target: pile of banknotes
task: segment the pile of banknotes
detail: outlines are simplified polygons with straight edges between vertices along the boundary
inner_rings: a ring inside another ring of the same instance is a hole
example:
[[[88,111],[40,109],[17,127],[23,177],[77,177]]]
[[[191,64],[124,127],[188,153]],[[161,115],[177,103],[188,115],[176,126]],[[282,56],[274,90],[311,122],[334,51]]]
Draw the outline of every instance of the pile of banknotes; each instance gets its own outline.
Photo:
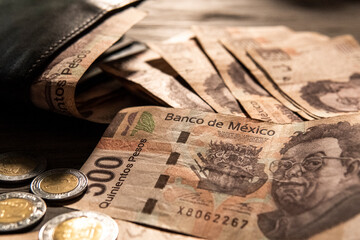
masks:
[[[148,42],[144,43],[127,38],[120,38],[123,34],[146,15],[142,11],[131,8],[110,18],[69,47],[53,60],[44,72],[33,84],[31,90],[31,99],[36,106],[53,111],[97,122],[109,123],[119,110],[129,106],[155,105],[184,108],[189,108],[248,117],[259,120],[277,123],[289,123],[306,120],[312,120],[354,113],[360,111],[360,46],[352,36],[346,35],[331,38],[316,32],[297,32],[283,26],[257,27],[217,27],[195,26],[189,31],[162,42]]]
[[[175,38],[161,43],[148,43],[149,49],[142,53],[129,58],[125,61],[120,60],[104,64],[104,70],[129,81],[141,89],[143,94],[147,92],[173,107],[193,108],[206,110],[206,106],[200,103],[191,94],[177,86],[176,77],[187,83],[188,88],[192,90],[216,112],[244,116],[259,120],[277,123],[288,123],[306,120],[313,120],[358,112],[360,108],[360,47],[358,43],[353,37],[348,35],[331,38],[322,34],[311,32],[296,32],[286,27],[281,26],[271,27],[231,27],[227,28],[194,26],[192,32],[194,37],[188,34],[188,39]],[[173,68],[172,72],[160,69],[153,62],[164,61],[163,68],[167,63],[169,68]],[[169,78],[169,74],[173,76],[172,83],[168,80],[161,84],[154,80],[154,76],[158,79]]]
[[[284,26],[254,27],[230,27],[194,26],[188,31],[161,42],[144,42],[121,36],[146,15],[139,10],[130,8],[107,19],[57,56],[31,87],[32,102],[38,107],[92,121],[110,124],[100,141],[81,169],[54,169],[46,171],[46,162],[26,153],[7,153],[0,156],[0,183],[31,182],[28,192],[3,191],[0,195],[0,232],[13,233],[5,239],[107,239],[266,239],[276,240],[331,239],[358,239],[360,216],[360,45],[351,35],[330,37],[314,32],[296,32]],[[56,212],[51,213],[53,207],[59,205]]]

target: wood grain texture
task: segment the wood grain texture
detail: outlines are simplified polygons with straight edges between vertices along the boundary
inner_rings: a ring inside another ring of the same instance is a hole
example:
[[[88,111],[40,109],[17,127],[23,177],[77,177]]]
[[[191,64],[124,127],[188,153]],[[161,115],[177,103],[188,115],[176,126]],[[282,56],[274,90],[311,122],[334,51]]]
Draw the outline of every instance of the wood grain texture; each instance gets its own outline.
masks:
[[[360,37],[360,1],[334,0],[255,0],[183,0],[179,1],[173,0],[148,0],[139,7],[150,14],[129,32],[130,35],[140,40],[163,40],[175,34],[187,29],[192,25],[197,24],[224,26],[252,26],[275,25],[286,25],[296,30],[315,31],[332,36],[344,34],[353,34],[359,41]]]

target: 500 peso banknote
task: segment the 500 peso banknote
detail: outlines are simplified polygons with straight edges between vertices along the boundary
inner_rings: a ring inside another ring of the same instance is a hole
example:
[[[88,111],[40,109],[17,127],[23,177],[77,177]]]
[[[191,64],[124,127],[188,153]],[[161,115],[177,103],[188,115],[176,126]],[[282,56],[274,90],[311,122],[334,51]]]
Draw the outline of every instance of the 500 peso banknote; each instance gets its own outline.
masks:
[[[358,228],[360,207],[356,203],[360,197],[359,159],[360,131],[360,115],[355,115],[308,122],[302,122],[284,125],[261,122],[241,117],[189,110],[154,107],[127,108],[118,114],[81,170],[89,177],[89,191],[77,202],[69,207],[84,210],[93,210],[103,212],[117,218],[210,239],[350,239],[358,234]]]

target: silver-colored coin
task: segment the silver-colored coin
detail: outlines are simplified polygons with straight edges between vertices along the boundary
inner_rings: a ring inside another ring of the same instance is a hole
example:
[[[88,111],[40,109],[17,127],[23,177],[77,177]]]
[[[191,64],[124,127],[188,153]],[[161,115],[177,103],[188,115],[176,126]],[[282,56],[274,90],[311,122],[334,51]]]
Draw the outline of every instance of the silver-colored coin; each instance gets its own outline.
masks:
[[[30,187],[32,192],[37,195],[44,199],[51,200],[66,200],[74,198],[82,194],[86,190],[88,183],[88,179],[83,173],[78,170],[74,169],[54,169],[45,172],[37,176],[32,182]]]
[[[46,211],[46,205],[44,201],[39,197],[35,195],[30,193],[18,192],[12,192],[8,193],[0,194],[0,232],[7,232],[20,230],[28,227],[34,224],[40,220],[44,215]]]
[[[15,183],[31,179],[35,177],[41,173],[46,169],[46,159],[42,157],[29,153],[23,152],[8,152],[0,154],[0,181]]]
[[[80,239],[88,239],[109,240],[113,240],[117,239],[118,233],[118,226],[116,222],[110,217],[104,214],[96,212],[86,211],[77,211],[60,215],[50,220],[45,224],[42,227],[39,233],[39,240],[46,240],[61,239],[65,240]]]

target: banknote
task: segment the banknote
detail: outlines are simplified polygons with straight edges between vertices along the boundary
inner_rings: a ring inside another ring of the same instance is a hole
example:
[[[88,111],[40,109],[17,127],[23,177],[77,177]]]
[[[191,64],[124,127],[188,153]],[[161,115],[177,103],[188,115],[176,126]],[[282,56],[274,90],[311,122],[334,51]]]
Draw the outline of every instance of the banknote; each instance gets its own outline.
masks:
[[[127,108],[118,113],[93,152],[81,169],[89,179],[88,192],[78,201],[69,206],[76,209],[100,211],[118,219],[122,219],[209,239],[355,239],[359,231],[360,209],[358,202],[360,197],[359,159],[360,125],[360,115],[354,115],[288,124],[277,124],[258,121],[232,115],[227,115],[191,110],[156,107]]]
[[[241,109],[236,100],[224,83],[214,68],[194,40],[189,40],[187,41],[172,43],[149,43],[150,47],[157,52],[183,77],[199,96],[211,106],[217,112],[233,114],[239,115],[243,115]]]
[[[173,76],[166,74],[160,70],[151,66],[148,62],[154,61],[160,58],[159,55],[151,50],[148,50],[143,53],[134,56],[125,60],[113,61],[102,65],[102,69],[114,75],[122,78],[124,84],[130,90],[141,95],[145,95],[149,96],[157,102],[166,106],[181,108],[192,108],[207,111],[213,111],[210,106],[205,103],[202,99],[179,83]]]
[[[118,42],[113,45],[98,58],[96,60],[90,67],[82,76],[78,84],[83,83],[87,83],[89,79],[95,77],[103,72],[101,68],[100,69],[100,64],[107,62],[113,61],[133,55],[144,51],[147,49],[146,45],[135,40],[131,38],[124,36]],[[75,100],[77,100],[77,96],[76,98]]]
[[[326,42],[313,45],[295,46],[284,44],[279,44],[280,48],[261,48],[249,51],[249,55],[254,59],[263,71],[270,76],[270,77],[284,93],[291,97],[294,101],[313,114],[319,117],[329,117],[351,113],[360,111],[360,47],[357,41],[351,35],[345,35],[334,38]],[[275,61],[272,57],[277,56]]]
[[[273,82],[268,79],[268,78],[248,56],[246,51],[252,48],[279,44],[287,39],[292,39],[294,36],[299,38],[299,35],[303,37],[303,42],[309,42],[308,38],[323,40],[328,39],[325,36],[313,33],[307,34],[309,33],[296,33],[286,27],[280,26],[276,26],[274,27],[236,27],[228,28],[227,31],[229,33],[230,37],[222,39],[222,42],[251,73],[265,89],[285,106],[294,112],[309,120],[313,120],[316,116],[311,116],[311,113],[305,113],[304,110],[292,103],[288,96],[284,95]],[[296,43],[300,44],[299,39]]]
[[[100,64],[119,58],[123,58],[145,50],[146,46],[138,43],[133,40],[124,37],[123,39],[111,47],[96,60],[80,79],[76,86],[75,93],[75,104],[80,114],[84,117],[91,116],[91,121],[102,123],[109,123],[120,109],[133,106],[142,106],[151,104],[151,102],[144,98],[136,96],[130,93],[118,79],[105,73],[100,67]]]
[[[86,116],[80,113],[76,105],[75,97],[76,93],[76,86],[82,76],[95,60],[112,45],[119,40],[120,37],[135,24],[145,17],[145,13],[139,10],[133,8],[129,8],[110,17],[105,20],[97,27],[71,45],[61,53],[49,64],[44,72],[37,80],[33,82],[31,89],[31,100],[38,107],[61,113],[91,120],[91,114]]]
[[[227,32],[224,29],[219,27],[201,26],[193,26],[192,28],[204,50],[215,66],[227,86],[234,96],[240,103],[249,115],[251,118],[278,123],[288,123],[296,121],[302,121],[299,117],[270,95],[256,82],[252,78],[235,58],[223,47],[219,41],[219,36],[225,37]]]
[[[103,53],[102,56],[106,57],[110,57],[114,54],[115,54],[123,49],[128,47],[132,45],[136,40],[132,38],[127,36],[123,36],[119,41],[114,44]]]
[[[91,121],[102,123],[109,123],[115,116],[119,109],[135,106],[143,106],[153,104],[150,100],[143,97],[139,97],[129,92],[119,80],[103,73],[96,76],[96,84],[83,86],[79,83],[76,90],[76,96],[75,100],[77,108],[80,114],[85,118],[89,116]]]

